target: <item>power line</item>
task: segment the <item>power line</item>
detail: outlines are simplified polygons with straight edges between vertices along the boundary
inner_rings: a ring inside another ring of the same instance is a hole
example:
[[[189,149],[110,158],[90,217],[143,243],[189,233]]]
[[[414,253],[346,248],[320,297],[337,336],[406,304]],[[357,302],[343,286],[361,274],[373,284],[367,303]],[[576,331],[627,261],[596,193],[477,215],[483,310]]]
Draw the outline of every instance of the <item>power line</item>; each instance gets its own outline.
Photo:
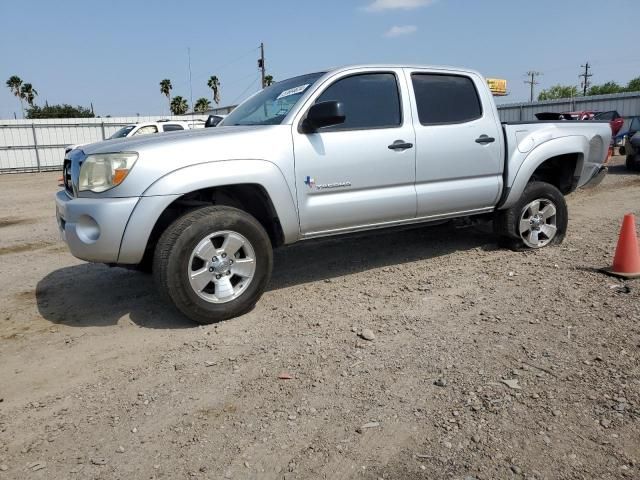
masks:
[[[589,68],[601,66],[613,66],[626,65],[631,64],[636,65],[640,62],[640,58],[625,57],[615,59],[609,58],[602,60],[598,60],[589,62]],[[559,66],[548,68],[545,67],[545,74],[573,70],[575,67],[568,65],[562,65],[564,66]]]
[[[242,82],[247,79],[250,78],[255,78],[255,71],[253,71],[250,73],[242,76],[242,77],[235,79],[236,82]]]
[[[589,80],[589,78],[593,76],[593,75],[588,72],[591,67],[587,61],[585,65],[580,65],[582,66],[580,67],[585,69],[583,74],[582,74],[578,76],[583,78],[582,86],[583,88],[583,95],[586,96],[588,87],[592,84]]]
[[[255,47],[237,56],[232,60],[226,63],[219,67],[216,67],[213,69],[217,75],[224,71],[229,67],[233,65],[243,59],[244,59],[250,55],[253,55],[260,47]],[[210,75],[211,68],[209,69],[209,73],[205,74],[201,72],[195,75],[197,79],[204,78],[204,77]]]
[[[242,83],[246,80],[250,78],[252,78],[251,83],[243,92],[240,96],[242,96],[250,87],[254,85],[257,79],[259,79],[259,75],[257,78],[255,71],[236,79],[234,79],[234,84]],[[225,101],[228,105],[231,105],[235,103],[235,101],[228,103]],[[236,99],[238,98],[240,97],[236,97]]]
[[[540,84],[534,79],[538,76],[543,75],[539,72],[535,71],[528,71],[526,74],[529,79],[530,80],[526,80],[523,82],[530,85],[530,102],[534,102],[534,86]]]
[[[238,56],[233,60],[216,69],[217,72],[223,71],[223,70],[241,60],[254,53],[259,47],[255,47],[250,50]]]
[[[233,105],[247,93],[255,84],[260,78],[260,75],[257,75],[254,79],[243,92],[234,99],[231,103],[231,105]]]

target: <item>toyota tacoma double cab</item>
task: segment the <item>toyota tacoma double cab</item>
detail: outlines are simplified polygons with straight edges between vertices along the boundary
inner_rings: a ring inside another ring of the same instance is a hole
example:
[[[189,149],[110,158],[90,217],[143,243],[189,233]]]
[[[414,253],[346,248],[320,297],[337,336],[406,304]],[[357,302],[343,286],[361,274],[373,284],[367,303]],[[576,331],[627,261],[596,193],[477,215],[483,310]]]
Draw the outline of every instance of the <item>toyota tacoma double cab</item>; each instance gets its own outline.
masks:
[[[365,230],[493,214],[495,231],[510,247],[536,249],[562,242],[567,229],[566,194],[603,177],[611,132],[608,122],[521,122],[501,124],[492,95],[483,77],[475,71],[459,68],[397,65],[363,65],[343,67],[294,77],[265,88],[242,103],[216,128],[104,141],[70,151],[64,162],[64,189],[56,194],[57,220],[61,234],[73,255],[88,261],[127,266],[142,265],[151,266],[159,292],[195,322],[210,323],[244,314],[256,304],[267,286],[272,270],[273,248],[303,240]]]

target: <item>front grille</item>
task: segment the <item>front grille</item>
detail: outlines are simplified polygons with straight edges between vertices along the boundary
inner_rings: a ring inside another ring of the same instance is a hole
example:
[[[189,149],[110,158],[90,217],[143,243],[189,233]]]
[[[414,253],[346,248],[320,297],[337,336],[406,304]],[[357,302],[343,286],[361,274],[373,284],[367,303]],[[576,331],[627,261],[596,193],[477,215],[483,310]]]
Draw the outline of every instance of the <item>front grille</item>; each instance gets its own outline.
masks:
[[[69,194],[73,196],[72,182],[71,177],[71,162],[69,159],[65,159],[63,163],[63,180],[65,189]]]

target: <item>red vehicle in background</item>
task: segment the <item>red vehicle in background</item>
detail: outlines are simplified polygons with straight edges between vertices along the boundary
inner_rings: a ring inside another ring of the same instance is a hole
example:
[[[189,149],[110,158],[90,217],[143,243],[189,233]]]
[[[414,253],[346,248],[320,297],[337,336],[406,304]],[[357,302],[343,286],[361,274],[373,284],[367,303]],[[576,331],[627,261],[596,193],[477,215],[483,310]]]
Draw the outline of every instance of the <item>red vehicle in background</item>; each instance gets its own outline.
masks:
[[[613,111],[598,112],[592,111],[558,112],[542,112],[535,115],[538,120],[551,120],[555,121],[559,120],[582,121],[589,120],[608,121],[612,131],[612,136],[615,137],[621,129],[624,123],[624,118],[615,110]]]
[[[596,120],[609,121],[612,132],[612,136],[615,137],[619,132],[624,124],[624,120],[622,116],[620,116],[618,112],[614,110],[614,111],[599,112],[594,114],[593,119]]]
[[[575,112],[565,112],[560,114],[565,117],[563,119],[572,120],[582,120],[580,121],[588,120],[592,120],[597,112],[591,111],[579,111]]]

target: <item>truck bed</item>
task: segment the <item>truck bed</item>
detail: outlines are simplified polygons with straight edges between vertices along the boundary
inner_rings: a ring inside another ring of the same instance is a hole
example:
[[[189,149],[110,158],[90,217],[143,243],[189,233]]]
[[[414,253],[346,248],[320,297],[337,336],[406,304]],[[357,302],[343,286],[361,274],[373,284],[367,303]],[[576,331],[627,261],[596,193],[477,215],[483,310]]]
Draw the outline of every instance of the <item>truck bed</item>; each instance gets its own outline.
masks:
[[[575,154],[575,140],[582,142],[581,153],[578,160],[581,171],[576,182],[578,187],[584,185],[601,167],[603,162],[606,157],[611,137],[610,122],[587,120],[585,121],[534,121],[506,122],[502,123],[505,139],[505,186],[511,187],[524,160],[535,151],[551,147],[554,151],[554,155]],[[564,149],[564,145],[570,140],[573,145]]]

